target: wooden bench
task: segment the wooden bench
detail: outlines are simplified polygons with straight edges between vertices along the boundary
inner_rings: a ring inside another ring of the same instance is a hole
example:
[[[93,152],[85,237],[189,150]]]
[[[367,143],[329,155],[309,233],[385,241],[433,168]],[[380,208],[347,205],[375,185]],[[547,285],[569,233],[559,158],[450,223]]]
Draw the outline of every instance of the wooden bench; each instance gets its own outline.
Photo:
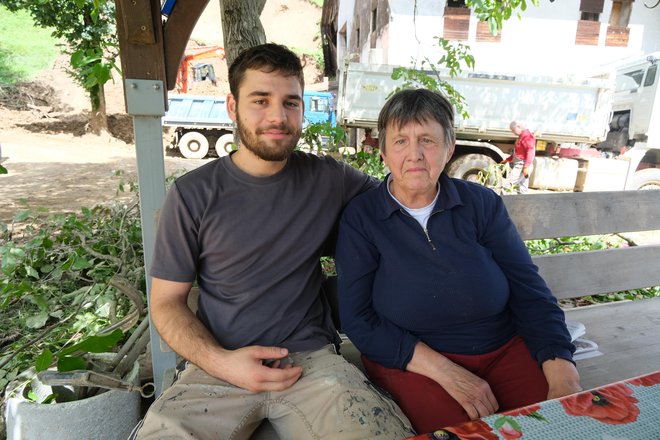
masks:
[[[534,239],[619,233],[660,230],[660,191],[614,191],[610,192],[561,193],[504,196],[505,204],[523,239]],[[583,387],[587,389],[650,372],[660,369],[660,298],[642,300],[608,303],[565,310],[567,320],[582,322],[586,327],[585,337],[597,343],[603,356],[577,361]],[[652,245],[634,246],[595,251],[537,256],[532,258],[557,299],[575,298],[587,295],[614,292],[660,285],[660,232]]]
[[[660,191],[616,191],[606,192],[527,194],[505,196],[504,200],[510,215],[524,240],[536,239],[660,230]],[[660,369],[660,298],[618,302],[566,309],[566,320],[581,322],[585,325],[587,338],[596,342],[602,355],[577,362],[583,387],[589,389]],[[532,257],[557,299],[565,299],[660,285],[660,232],[656,244],[564,254],[554,254]],[[341,351],[348,360],[362,368],[359,352],[344,336]],[[264,423],[252,438],[256,440],[278,439],[271,425]],[[336,311],[336,284],[331,277],[323,286]],[[336,312],[333,318],[339,324]]]

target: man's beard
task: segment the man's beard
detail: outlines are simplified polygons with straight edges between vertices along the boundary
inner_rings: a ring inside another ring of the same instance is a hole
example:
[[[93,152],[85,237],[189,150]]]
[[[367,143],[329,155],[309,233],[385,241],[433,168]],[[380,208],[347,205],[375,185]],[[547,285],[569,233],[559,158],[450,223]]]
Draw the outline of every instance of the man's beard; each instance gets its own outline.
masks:
[[[238,128],[241,146],[246,148],[262,160],[269,161],[281,161],[286,160],[295,149],[298,141],[301,135],[301,129],[296,130],[291,126],[284,123],[280,124],[257,128],[255,132],[248,130],[241,122],[240,115],[237,115],[236,123]],[[265,131],[272,129],[284,131],[288,134],[292,135],[289,139],[273,140],[267,141],[258,137]]]

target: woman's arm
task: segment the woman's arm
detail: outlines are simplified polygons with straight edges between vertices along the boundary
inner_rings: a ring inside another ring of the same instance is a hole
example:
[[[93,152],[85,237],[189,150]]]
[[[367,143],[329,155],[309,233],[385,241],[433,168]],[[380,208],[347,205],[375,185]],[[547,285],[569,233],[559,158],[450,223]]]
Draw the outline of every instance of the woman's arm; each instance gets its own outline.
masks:
[[[576,393],[582,390],[578,371],[573,363],[564,359],[556,358],[543,362],[542,367],[544,374],[549,385],[548,399],[556,398]]]
[[[408,371],[423,375],[433,380],[443,387],[445,391],[465,409],[469,417],[473,420],[493,414],[497,411],[499,405],[488,383],[429,347],[421,341],[415,345],[413,357],[406,367]]]
[[[369,214],[366,209],[351,202],[344,212],[340,224],[336,255],[339,307],[342,329],[360,351],[370,359],[388,368],[397,368],[403,370],[411,358],[418,338],[379,314],[373,306],[373,293],[374,281],[381,257],[369,228]]]
[[[510,296],[508,305],[515,322],[517,332],[524,340],[539,365],[550,359],[561,358],[571,362],[574,349],[565,322],[564,314],[533,262],[525,245],[509,216],[501,198],[493,194],[493,199],[484,204],[481,228],[482,232],[480,239],[482,245],[489,249],[498,265],[508,280]]]

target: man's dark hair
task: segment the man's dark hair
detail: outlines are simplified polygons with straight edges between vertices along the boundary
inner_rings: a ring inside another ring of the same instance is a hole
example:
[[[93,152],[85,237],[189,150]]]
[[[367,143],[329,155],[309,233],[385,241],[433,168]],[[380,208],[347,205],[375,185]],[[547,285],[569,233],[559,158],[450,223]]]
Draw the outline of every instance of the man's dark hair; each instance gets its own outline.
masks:
[[[245,72],[249,69],[258,70],[268,73],[274,73],[285,76],[295,76],[299,81],[304,91],[304,76],[301,62],[297,55],[285,46],[271,43],[267,43],[249,48],[239,54],[229,68],[228,75],[230,90],[231,94],[238,100],[239,87],[245,76]]]
[[[408,89],[397,92],[389,98],[381,110],[378,118],[379,148],[385,152],[385,143],[386,131],[389,125],[399,128],[413,122],[420,124],[430,121],[436,121],[444,128],[446,146],[453,145],[455,139],[454,128],[454,112],[451,103],[440,93],[426,89]]]

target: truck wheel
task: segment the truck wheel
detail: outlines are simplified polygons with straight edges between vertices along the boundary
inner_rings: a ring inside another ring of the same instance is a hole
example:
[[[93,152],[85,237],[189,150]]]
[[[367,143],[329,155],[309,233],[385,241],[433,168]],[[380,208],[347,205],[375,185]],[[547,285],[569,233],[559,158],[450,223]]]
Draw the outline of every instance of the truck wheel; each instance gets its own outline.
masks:
[[[660,168],[648,168],[635,172],[632,182],[632,190],[660,190]]]
[[[208,141],[204,135],[195,131],[191,131],[186,133],[180,138],[178,146],[181,153],[185,158],[194,159],[201,159],[205,157],[209,150],[209,145]]]
[[[495,164],[494,160],[488,156],[483,154],[468,154],[459,157],[451,161],[446,168],[446,173],[451,177],[457,178],[478,183],[478,173],[481,171],[485,171],[491,166]],[[497,178],[492,178],[493,182],[488,182],[489,186],[498,184]]]
[[[233,150],[234,136],[232,133],[222,135],[216,142],[215,145],[215,150],[219,157],[222,157],[227,155]]]

